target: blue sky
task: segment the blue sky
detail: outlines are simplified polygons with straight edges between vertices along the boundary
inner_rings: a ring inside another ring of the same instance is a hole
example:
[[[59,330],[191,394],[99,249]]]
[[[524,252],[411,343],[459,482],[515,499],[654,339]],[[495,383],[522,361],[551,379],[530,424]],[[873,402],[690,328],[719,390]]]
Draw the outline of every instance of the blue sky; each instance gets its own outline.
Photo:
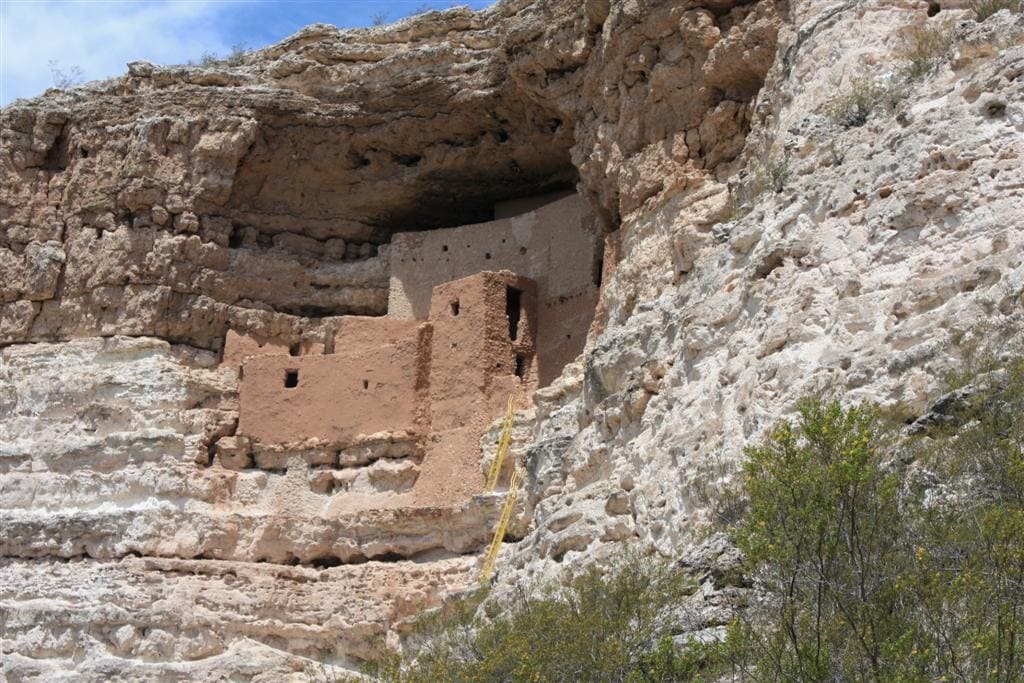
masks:
[[[143,59],[162,64],[176,64],[199,59],[206,53],[226,55],[234,44],[256,49],[278,41],[310,23],[327,23],[342,27],[369,26],[380,15],[392,21],[426,8],[435,9],[466,5],[478,10],[491,4],[493,0],[0,0],[0,106],[20,97],[32,97],[53,86],[61,74],[73,79],[86,81],[124,74],[127,62]]]

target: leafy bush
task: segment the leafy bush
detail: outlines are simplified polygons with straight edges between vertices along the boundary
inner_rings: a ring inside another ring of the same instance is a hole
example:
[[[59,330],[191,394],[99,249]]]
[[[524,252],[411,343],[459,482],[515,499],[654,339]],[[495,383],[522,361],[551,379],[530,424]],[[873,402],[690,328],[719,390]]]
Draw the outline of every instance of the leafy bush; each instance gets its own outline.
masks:
[[[971,0],[970,7],[975,13],[977,22],[982,22],[991,16],[1004,9],[1014,12],[1024,12],[1024,3],[1020,0]]]
[[[485,590],[454,602],[420,624],[417,636],[422,646],[414,655],[405,657],[385,656],[366,672],[386,681],[418,682],[455,681],[575,681],[596,680],[640,682],[662,680],[668,666],[687,666],[695,660],[693,655],[673,653],[671,643],[655,647],[677,625],[664,615],[693,589],[678,570],[663,562],[628,554],[606,566],[590,566],[563,586],[548,586],[521,592],[511,604],[488,603]],[[499,612],[486,619],[483,614],[490,609]]]
[[[823,681],[1024,680],[1024,433],[1024,432],[1024,360],[977,377],[953,410],[956,419],[913,441],[899,443],[877,409],[865,406],[843,409],[838,402],[805,401],[795,423],[779,423],[763,444],[748,449],[745,473],[750,509],[733,538],[746,555],[748,572],[771,597],[766,607],[751,610],[731,627],[725,642],[716,648],[683,654],[701,660],[710,675],[756,680]],[[901,471],[897,463],[915,461],[914,476]]]
[[[751,511],[735,537],[759,582],[776,598],[774,626],[769,632],[749,634],[761,675],[770,674],[774,680],[827,680],[840,671],[854,680],[893,680],[910,650],[902,638],[911,627],[909,616],[899,609],[904,594],[893,577],[906,573],[909,560],[901,537],[890,532],[894,520],[899,518],[898,479],[882,467],[879,446],[882,439],[876,412],[864,406],[844,410],[837,402],[806,401],[801,407],[798,425],[782,422],[763,445],[749,449],[745,471]]]

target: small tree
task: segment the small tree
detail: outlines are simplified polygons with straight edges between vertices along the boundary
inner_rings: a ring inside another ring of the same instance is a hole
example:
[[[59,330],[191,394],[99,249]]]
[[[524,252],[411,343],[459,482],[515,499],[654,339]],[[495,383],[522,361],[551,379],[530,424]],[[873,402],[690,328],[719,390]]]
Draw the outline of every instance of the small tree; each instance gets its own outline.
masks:
[[[59,60],[48,60],[48,66],[51,74],[54,87],[61,89],[68,89],[76,86],[82,83],[84,79],[82,69],[76,65],[71,65],[66,68],[61,67]]]
[[[1024,361],[1015,361],[963,383],[952,406],[945,404],[947,421],[910,441],[898,442],[876,409],[864,406],[843,409],[837,402],[804,401],[795,422],[781,422],[763,443],[748,449],[745,476],[750,511],[733,537],[746,555],[748,571],[768,594],[767,607],[750,609],[743,619],[733,624],[724,643],[683,651],[691,663],[696,657],[709,673],[763,681],[845,681],[1024,681],[1024,420]],[[917,475],[909,479],[892,463],[913,462]]]
[[[909,563],[902,536],[892,528],[900,516],[897,478],[881,467],[879,446],[883,439],[875,411],[867,406],[844,409],[836,402],[804,401],[796,424],[781,422],[763,445],[747,449],[745,472],[751,510],[736,537],[762,586],[775,598],[773,629],[749,632],[759,674],[782,680],[893,680],[899,669],[893,666],[894,655],[910,654],[903,636],[914,629],[901,606],[903,595],[899,585]]]

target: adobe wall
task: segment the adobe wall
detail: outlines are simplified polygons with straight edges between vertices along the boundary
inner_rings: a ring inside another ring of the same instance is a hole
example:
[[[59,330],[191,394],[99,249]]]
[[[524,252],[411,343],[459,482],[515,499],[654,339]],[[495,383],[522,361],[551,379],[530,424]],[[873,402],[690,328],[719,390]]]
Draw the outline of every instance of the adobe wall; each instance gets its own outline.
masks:
[[[431,432],[419,478],[413,490],[416,504],[433,505],[454,504],[481,492],[484,480],[480,464],[480,438],[492,421],[504,412],[509,396],[519,397],[536,388],[536,372],[534,338],[537,316],[536,283],[509,272],[485,272],[433,287],[429,320],[433,327],[429,395],[432,419]],[[510,287],[518,291],[516,339],[511,339],[508,291]],[[522,361],[517,368],[517,355]]]
[[[285,355],[300,356],[314,354],[322,354],[325,346],[321,343],[304,340],[298,343],[291,344],[284,340],[243,333],[230,329],[226,332],[222,362],[239,368],[248,359],[255,356],[272,355]]]
[[[513,217],[536,210],[555,201],[575,195],[574,191],[569,190],[500,201],[494,204],[494,219],[498,220]]]
[[[573,194],[521,214],[486,223],[436,230],[395,234],[390,247],[391,272],[388,317],[426,319],[430,313],[431,292],[435,286],[483,271],[508,270],[535,281],[537,288],[537,382],[544,387],[559,374],[562,368],[582,351],[598,297],[594,271],[601,259],[601,246],[596,223],[586,211],[582,199]],[[499,213],[509,213],[529,205],[529,200],[514,200]]]
[[[312,438],[345,443],[376,432],[423,431],[425,417],[422,412],[428,380],[431,325],[423,322],[352,316],[344,318],[336,335],[333,355],[264,355],[252,357],[244,364],[241,382],[239,433],[266,443],[298,442]],[[293,388],[286,386],[291,372],[295,372]]]

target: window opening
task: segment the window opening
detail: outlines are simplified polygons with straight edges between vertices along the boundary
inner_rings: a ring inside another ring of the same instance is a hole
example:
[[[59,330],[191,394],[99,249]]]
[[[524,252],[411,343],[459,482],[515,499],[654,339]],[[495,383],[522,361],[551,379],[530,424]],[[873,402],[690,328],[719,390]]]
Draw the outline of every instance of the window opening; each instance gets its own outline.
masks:
[[[509,323],[509,335],[511,340],[516,340],[518,335],[518,330],[521,314],[521,305],[522,291],[512,287],[506,287],[506,312]]]

